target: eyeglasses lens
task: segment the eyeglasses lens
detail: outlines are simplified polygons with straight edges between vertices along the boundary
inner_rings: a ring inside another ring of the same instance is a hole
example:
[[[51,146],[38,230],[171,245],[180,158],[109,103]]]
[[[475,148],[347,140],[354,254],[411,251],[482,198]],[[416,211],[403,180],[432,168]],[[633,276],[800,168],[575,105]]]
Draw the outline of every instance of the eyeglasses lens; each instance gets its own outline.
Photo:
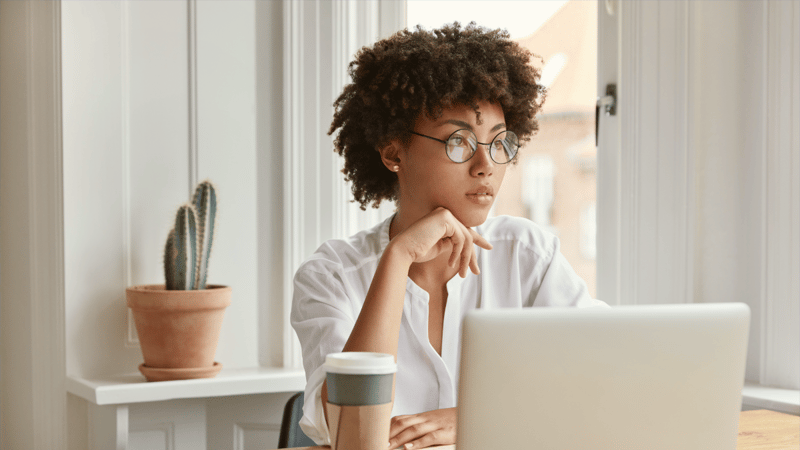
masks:
[[[504,131],[498,135],[492,143],[491,156],[495,162],[502,164],[510,162],[515,156],[519,146],[519,143],[516,134],[510,131]]]
[[[477,147],[477,141],[475,135],[468,130],[458,130],[450,136],[446,144],[446,148],[448,155],[452,161],[460,163],[469,159],[472,155]]]

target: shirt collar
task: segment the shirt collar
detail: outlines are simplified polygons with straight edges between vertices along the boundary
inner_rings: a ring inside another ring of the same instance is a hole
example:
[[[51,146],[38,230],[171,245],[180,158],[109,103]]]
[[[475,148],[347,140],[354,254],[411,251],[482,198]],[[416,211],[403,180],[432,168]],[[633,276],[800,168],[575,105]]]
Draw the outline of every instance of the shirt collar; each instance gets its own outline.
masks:
[[[390,240],[389,231],[393,220],[397,213],[394,213],[383,222],[380,227],[379,234],[379,241],[380,249],[381,255],[389,244]]]

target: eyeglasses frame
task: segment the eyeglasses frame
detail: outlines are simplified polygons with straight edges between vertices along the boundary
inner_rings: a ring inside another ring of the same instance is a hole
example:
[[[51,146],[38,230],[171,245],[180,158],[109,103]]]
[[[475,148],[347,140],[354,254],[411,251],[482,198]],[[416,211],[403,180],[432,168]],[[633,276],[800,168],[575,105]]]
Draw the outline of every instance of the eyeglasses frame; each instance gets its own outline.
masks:
[[[477,135],[471,130],[467,128],[460,128],[449,135],[447,140],[443,140],[416,132],[412,130],[408,130],[411,134],[426,138],[445,144],[445,151],[449,159],[453,162],[459,164],[465,163],[471,159],[477,152],[477,147],[466,160],[458,162],[452,159],[447,151],[447,143],[452,136],[460,131],[465,130],[473,134],[476,144],[484,145],[489,147],[489,154],[490,158],[494,163],[503,165],[511,162],[517,157],[520,146],[521,145],[517,144],[517,150],[512,158],[505,162],[497,162],[492,155],[491,146],[492,142],[501,134],[508,132],[513,133],[516,137],[516,134],[509,130],[504,130],[495,135],[490,143],[482,143],[477,140]]]

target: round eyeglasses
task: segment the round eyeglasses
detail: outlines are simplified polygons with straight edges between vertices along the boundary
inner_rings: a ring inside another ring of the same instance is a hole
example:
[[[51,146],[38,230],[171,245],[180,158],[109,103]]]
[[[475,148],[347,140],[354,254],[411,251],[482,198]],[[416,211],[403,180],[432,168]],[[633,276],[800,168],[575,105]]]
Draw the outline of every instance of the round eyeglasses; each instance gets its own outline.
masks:
[[[434,140],[445,144],[446,153],[450,160],[457,163],[463,163],[469,160],[475,154],[478,144],[489,146],[489,151],[491,159],[498,164],[506,164],[513,160],[517,153],[519,148],[519,140],[517,136],[514,132],[507,130],[502,131],[494,137],[490,143],[484,143],[478,142],[475,134],[470,129],[459,129],[452,133],[446,141],[422,134],[409,130],[412,134]]]

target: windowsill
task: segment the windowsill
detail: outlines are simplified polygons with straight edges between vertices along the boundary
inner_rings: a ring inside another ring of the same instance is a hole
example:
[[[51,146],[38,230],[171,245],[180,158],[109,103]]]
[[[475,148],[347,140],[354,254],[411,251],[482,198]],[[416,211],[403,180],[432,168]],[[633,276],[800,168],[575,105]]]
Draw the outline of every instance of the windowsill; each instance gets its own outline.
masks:
[[[754,383],[745,383],[742,393],[742,401],[743,405],[753,406],[796,415],[800,415],[800,391],[796,390],[767,387]]]
[[[305,388],[305,376],[303,370],[257,367],[241,369],[224,369],[214,378],[148,383],[139,372],[118,375],[101,379],[89,379],[67,376],[67,391],[97,405],[107,405],[162,401],[187,398],[199,398],[300,391]],[[766,387],[753,383],[746,383],[742,392],[742,404],[796,415],[800,415],[800,392],[795,390]]]
[[[294,369],[256,367],[239,369],[223,369],[215,378],[154,382],[149,382],[138,372],[125,374],[99,379],[90,379],[68,376],[66,383],[68,392],[97,405],[109,405],[161,401],[190,398],[199,398],[300,391],[305,388],[305,375],[303,369]]]

